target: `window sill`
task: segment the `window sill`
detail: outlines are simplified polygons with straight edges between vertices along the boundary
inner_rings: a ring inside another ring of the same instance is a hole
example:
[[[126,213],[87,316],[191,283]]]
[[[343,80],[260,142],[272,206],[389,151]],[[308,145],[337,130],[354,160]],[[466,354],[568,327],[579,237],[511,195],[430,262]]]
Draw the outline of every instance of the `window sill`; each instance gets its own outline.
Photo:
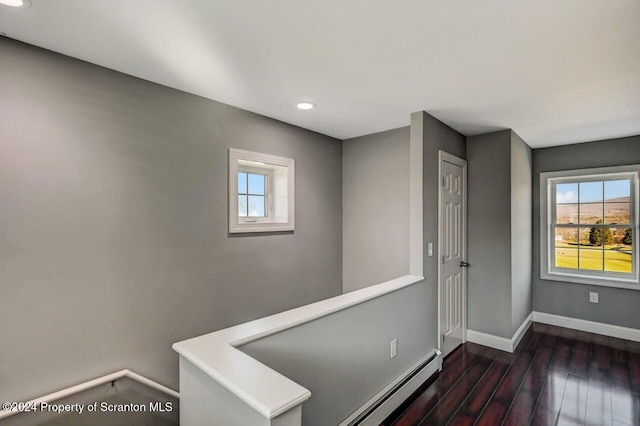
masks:
[[[249,233],[272,232],[277,232],[294,231],[295,227],[292,223],[264,222],[242,222],[244,223],[232,224],[230,227],[230,233]]]
[[[633,279],[626,280],[611,278],[592,278],[576,274],[555,272],[541,272],[541,279],[548,281],[565,282],[589,285],[636,290],[640,290],[640,284],[637,279]]]

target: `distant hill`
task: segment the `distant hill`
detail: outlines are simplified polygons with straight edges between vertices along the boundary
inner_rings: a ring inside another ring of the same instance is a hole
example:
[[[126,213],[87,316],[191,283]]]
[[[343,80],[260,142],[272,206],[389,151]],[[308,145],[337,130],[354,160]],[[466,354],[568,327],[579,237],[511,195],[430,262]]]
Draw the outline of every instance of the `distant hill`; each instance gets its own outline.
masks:
[[[607,223],[627,224],[630,223],[630,197],[616,197],[618,198],[606,199],[604,206],[604,214]],[[595,223],[598,219],[602,219],[602,203],[595,203],[593,204],[580,204],[580,210],[581,222],[586,224]],[[557,213],[558,223],[578,223],[577,212],[577,205],[568,205],[558,205],[558,209]]]
[[[630,203],[630,197],[616,197],[618,198],[613,198],[605,200],[605,202],[621,202]]]

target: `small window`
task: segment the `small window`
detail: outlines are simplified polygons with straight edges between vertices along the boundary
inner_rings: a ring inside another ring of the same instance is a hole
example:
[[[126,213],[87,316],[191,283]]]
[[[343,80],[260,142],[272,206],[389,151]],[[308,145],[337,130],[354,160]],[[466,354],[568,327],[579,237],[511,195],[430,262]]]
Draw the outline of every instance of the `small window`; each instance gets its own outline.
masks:
[[[294,160],[286,158],[235,149],[230,149],[229,160],[229,233],[254,232],[289,231],[294,230]]]
[[[268,212],[268,208],[266,208],[267,196],[267,172],[256,171],[240,166],[238,174],[238,215],[240,220],[246,220],[246,218],[264,218],[267,216],[264,211]]]
[[[637,200],[638,177],[637,166],[603,169],[548,173],[541,173],[541,233],[541,278],[546,279],[624,287],[638,287],[638,268],[636,242],[638,215]]]

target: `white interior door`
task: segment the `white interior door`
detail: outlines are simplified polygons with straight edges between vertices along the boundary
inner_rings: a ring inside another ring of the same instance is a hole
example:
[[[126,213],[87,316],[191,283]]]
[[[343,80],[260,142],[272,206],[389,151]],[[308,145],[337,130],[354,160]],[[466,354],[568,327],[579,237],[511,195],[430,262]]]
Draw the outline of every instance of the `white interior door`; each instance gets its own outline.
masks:
[[[440,170],[439,233],[439,296],[440,348],[445,356],[458,346],[465,341],[466,323],[466,256],[466,161],[440,151]]]

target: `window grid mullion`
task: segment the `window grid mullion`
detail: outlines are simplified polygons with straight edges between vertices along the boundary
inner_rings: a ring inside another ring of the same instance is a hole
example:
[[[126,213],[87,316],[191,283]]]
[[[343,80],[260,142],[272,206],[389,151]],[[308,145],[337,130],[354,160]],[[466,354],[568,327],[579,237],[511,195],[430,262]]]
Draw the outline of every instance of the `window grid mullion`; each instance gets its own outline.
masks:
[[[578,232],[577,237],[578,243],[578,247],[577,254],[578,252],[577,260],[577,264],[578,268],[576,269],[580,269],[581,263],[580,264],[581,256],[581,249],[582,251],[581,244],[580,236],[581,214],[581,205],[580,200],[581,202],[580,193],[580,189],[581,185],[578,181],[578,200],[577,198],[578,206]]]
[[[604,273],[605,269],[605,260],[606,238],[606,231],[603,230],[602,237],[602,270]],[[602,222],[604,225],[605,221],[605,182],[603,179],[602,186]],[[610,228],[605,228],[608,229],[612,229]]]

